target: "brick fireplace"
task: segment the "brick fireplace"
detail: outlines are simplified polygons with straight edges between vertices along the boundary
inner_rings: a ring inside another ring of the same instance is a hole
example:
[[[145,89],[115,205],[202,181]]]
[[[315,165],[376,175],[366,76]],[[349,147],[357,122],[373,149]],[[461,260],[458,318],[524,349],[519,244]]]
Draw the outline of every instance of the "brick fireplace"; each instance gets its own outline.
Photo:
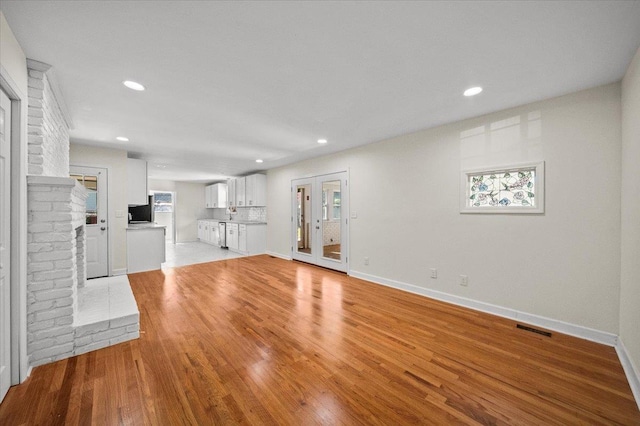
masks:
[[[85,203],[87,196],[85,189],[74,178],[68,178],[45,176],[28,176],[28,258],[27,315],[28,349],[30,365],[37,365],[74,355],[74,318],[78,309],[78,287],[84,286],[86,274],[85,251]]]
[[[50,65],[28,58],[28,158],[27,195],[28,217],[27,240],[27,351],[30,366],[36,366],[108,346],[139,337],[139,312],[126,275],[91,280],[87,283],[86,258],[86,189],[73,178],[69,177],[69,129],[72,123],[60,94],[56,89]]]

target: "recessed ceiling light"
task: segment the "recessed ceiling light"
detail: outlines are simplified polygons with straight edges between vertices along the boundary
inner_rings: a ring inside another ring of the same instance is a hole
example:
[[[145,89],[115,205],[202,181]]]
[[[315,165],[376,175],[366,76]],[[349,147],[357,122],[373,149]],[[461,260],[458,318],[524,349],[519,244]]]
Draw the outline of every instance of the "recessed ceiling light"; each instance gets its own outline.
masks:
[[[123,142],[127,142],[130,140],[127,137],[119,136],[115,138],[117,139],[116,140]]]
[[[125,80],[127,81],[123,81],[123,84],[127,87],[133,90],[140,91],[144,91],[145,89],[145,87],[141,84],[137,82],[133,81]]]
[[[325,139],[320,139],[316,142],[320,144],[326,144],[327,142],[327,140]]]
[[[476,87],[472,87],[464,91],[464,96],[468,97],[477,95],[483,91],[482,87],[478,87],[480,86]]]
[[[156,164],[155,166],[156,168],[165,169],[166,167],[166,165],[162,164]]]
[[[263,163],[263,160],[261,159],[256,159],[255,162],[258,163]]]

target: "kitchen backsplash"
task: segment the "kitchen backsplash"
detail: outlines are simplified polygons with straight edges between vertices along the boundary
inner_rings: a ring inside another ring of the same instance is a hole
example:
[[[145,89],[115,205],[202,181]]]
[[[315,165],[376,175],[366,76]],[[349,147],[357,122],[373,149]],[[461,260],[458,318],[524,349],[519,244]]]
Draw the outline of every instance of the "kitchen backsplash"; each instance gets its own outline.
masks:
[[[231,215],[234,220],[242,221],[246,221],[267,222],[267,207],[238,207],[237,212]],[[228,220],[229,216],[227,209],[213,209],[213,219]]]

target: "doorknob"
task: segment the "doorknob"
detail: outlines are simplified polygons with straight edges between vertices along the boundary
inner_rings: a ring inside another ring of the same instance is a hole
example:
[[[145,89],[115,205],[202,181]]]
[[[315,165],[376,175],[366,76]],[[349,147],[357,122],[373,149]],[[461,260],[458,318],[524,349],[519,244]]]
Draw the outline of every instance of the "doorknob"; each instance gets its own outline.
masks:
[[[99,222],[104,223],[107,221],[105,219],[100,219],[102,220]]]
[[[318,230],[321,228],[318,226],[316,226],[316,229]]]
[[[101,229],[100,227],[101,231],[105,231],[106,229],[106,227],[101,227]]]

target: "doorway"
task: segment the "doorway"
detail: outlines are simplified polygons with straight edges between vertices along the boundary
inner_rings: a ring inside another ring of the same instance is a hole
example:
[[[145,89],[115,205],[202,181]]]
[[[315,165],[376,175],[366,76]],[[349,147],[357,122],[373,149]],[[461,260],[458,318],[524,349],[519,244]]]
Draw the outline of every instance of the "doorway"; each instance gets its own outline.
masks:
[[[153,197],[153,220],[157,225],[166,226],[165,242],[175,244],[176,240],[175,213],[176,192],[160,191],[151,190],[150,193]]]
[[[109,241],[108,210],[108,204],[107,169],[103,168],[79,166],[70,166],[70,176],[78,180],[87,190],[85,231],[86,235],[86,258],[87,278],[95,278],[109,275],[108,255]]]
[[[347,272],[348,266],[348,205],[347,172],[342,172],[302,179],[292,180],[292,258],[297,260],[340,271]]]
[[[10,240],[11,228],[10,222],[11,210],[11,172],[10,168],[11,162],[11,101],[4,91],[0,90],[0,226],[0,402],[4,397],[11,384],[12,377],[11,370],[11,324],[10,314],[11,306],[10,302],[11,296],[10,282],[11,248]]]

